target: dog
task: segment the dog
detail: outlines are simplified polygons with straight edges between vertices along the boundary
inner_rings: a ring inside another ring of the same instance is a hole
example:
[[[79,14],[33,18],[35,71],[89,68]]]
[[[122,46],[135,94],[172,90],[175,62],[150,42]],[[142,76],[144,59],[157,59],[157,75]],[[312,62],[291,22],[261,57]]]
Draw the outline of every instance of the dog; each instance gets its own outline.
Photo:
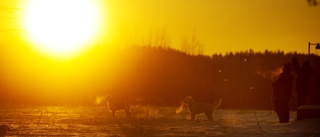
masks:
[[[109,95],[105,97],[105,99],[111,112],[112,112],[112,116],[115,118],[116,117],[115,113],[117,112],[115,111],[121,110],[125,110],[126,115],[129,117],[131,117],[130,108],[131,110],[131,103],[128,101],[117,101],[111,96],[113,95]]]
[[[214,109],[219,107],[222,101],[222,99],[217,100],[214,104],[201,103],[194,101],[192,97],[190,96],[189,96],[184,99],[184,103],[187,104],[189,111],[191,114],[191,120],[194,121],[197,114],[204,113],[205,113],[206,116],[209,121],[212,121],[213,119],[212,114]]]

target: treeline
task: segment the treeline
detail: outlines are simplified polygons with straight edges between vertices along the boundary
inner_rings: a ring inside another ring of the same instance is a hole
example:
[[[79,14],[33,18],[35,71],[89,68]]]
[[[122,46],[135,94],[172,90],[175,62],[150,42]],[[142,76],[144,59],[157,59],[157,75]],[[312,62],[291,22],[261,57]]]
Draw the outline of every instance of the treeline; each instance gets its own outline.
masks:
[[[280,51],[275,51],[256,52],[249,50],[244,52],[228,53],[225,55],[214,55],[210,56],[198,55],[191,55],[170,48],[152,47],[144,47],[136,46],[127,48],[116,53],[108,59],[113,61],[108,66],[105,75],[105,90],[98,94],[112,94],[115,96],[134,98],[142,102],[146,105],[178,105],[187,96],[192,96],[196,101],[203,102],[212,103],[219,98],[223,98],[222,108],[266,109],[272,109],[272,103],[271,98],[273,89],[272,84],[273,80],[281,73],[281,68],[285,63],[290,62],[293,57],[298,57],[300,64],[308,59],[308,55],[293,53],[286,54]],[[314,70],[311,86],[311,96],[310,103],[316,104],[319,96],[319,79],[320,57],[311,54],[310,60]],[[292,97],[292,106],[294,109],[295,101],[295,96]]]

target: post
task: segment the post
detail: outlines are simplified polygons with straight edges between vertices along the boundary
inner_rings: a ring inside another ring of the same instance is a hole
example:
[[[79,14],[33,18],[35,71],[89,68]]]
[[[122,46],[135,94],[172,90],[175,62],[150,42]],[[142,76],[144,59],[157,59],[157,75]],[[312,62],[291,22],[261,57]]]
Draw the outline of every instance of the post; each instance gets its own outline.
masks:
[[[309,40],[308,47],[308,58],[310,61],[310,42]]]
[[[315,45],[316,46],[315,49],[320,49],[320,43],[310,43],[309,41],[308,46],[308,59],[310,59],[310,47],[311,45]]]

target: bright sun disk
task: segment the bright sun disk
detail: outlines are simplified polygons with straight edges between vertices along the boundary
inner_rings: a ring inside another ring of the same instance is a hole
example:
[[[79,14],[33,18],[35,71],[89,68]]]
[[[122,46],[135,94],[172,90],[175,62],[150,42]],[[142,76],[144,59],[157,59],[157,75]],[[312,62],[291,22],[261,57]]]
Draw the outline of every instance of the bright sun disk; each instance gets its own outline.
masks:
[[[33,46],[36,50],[42,53],[56,57],[69,57],[87,49],[90,44],[96,36],[97,32],[99,28],[99,15],[97,3],[93,0],[30,0],[26,5],[22,23],[25,30],[27,39]]]

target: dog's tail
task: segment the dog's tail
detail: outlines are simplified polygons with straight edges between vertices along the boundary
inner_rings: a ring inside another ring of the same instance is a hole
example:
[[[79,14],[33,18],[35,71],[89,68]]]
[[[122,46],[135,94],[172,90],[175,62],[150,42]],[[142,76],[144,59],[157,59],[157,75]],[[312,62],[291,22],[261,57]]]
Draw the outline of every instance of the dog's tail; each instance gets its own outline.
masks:
[[[213,108],[217,108],[221,105],[222,101],[222,98],[220,98],[216,101],[215,102],[213,105]]]
[[[176,114],[179,114],[182,110],[183,112],[183,110],[185,103],[183,102],[182,101],[180,107],[176,109]]]

